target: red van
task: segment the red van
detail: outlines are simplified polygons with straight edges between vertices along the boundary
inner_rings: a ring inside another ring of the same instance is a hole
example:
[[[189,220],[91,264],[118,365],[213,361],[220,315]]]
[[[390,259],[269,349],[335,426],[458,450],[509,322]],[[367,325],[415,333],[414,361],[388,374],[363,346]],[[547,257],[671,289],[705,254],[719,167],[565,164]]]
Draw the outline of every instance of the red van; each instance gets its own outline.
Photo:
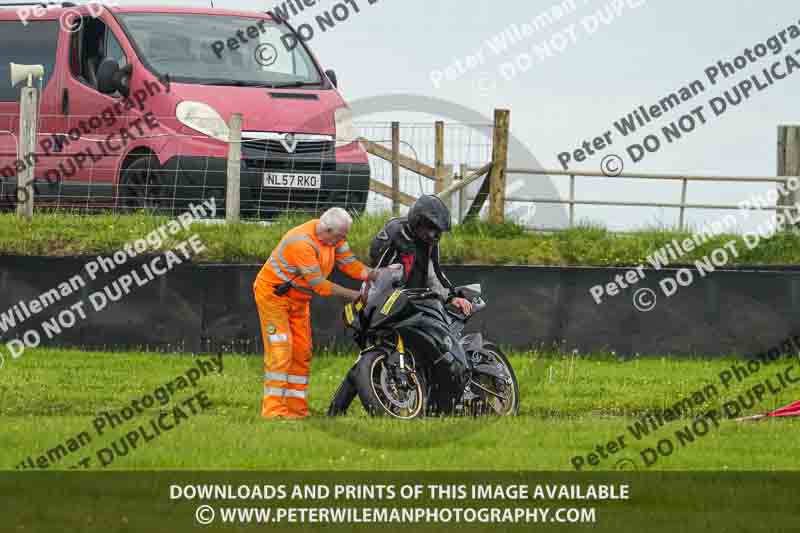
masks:
[[[213,197],[223,203],[227,176],[229,122],[233,113],[242,113],[241,204],[242,216],[264,218],[289,210],[319,211],[337,205],[360,213],[366,206],[370,174],[366,152],[356,139],[348,108],[338,90],[334,71],[323,71],[315,57],[287,23],[264,13],[177,7],[110,7],[61,5],[33,8],[20,4],[0,9],[0,171],[4,197],[17,188],[16,176],[23,162],[17,149],[20,87],[9,84],[9,63],[44,65],[35,162],[35,195],[37,204],[56,202],[59,206],[179,209],[190,202]]]

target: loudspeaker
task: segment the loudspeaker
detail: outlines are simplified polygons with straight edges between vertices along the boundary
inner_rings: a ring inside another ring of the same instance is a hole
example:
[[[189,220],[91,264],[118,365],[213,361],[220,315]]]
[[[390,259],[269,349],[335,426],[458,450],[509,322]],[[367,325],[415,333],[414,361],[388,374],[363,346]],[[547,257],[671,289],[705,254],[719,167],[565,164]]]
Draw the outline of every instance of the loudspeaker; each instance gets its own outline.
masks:
[[[44,75],[44,69],[43,65],[27,65],[17,64],[12,62],[10,65],[10,75],[12,87],[17,85],[21,81],[28,79],[30,84],[33,78],[42,78]]]

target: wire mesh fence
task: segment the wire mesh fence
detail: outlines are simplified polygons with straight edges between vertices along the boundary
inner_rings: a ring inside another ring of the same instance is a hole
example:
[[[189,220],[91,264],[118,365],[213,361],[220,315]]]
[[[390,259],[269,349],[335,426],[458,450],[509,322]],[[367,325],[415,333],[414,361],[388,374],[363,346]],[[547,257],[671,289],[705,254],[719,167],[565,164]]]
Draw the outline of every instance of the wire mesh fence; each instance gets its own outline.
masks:
[[[12,186],[9,181],[12,174],[16,182],[16,174],[20,170],[16,163],[18,161],[25,162],[20,159],[19,138],[15,130],[18,128],[18,124],[12,124],[12,115],[4,115],[0,114],[0,176],[3,178],[0,181],[0,209],[7,210],[13,208],[16,203],[16,185]],[[9,169],[5,170],[6,165],[9,165]],[[18,122],[18,117],[13,117]]]
[[[95,115],[38,115],[35,154],[20,154],[18,114],[0,115],[0,209],[8,210],[26,199],[25,185],[17,179],[23,167],[34,165],[33,195],[35,210],[68,209],[72,212],[145,212],[174,215],[194,203],[215,198],[219,217],[224,213],[228,167],[229,143],[188,129],[173,117],[156,117],[151,114],[110,117]],[[330,135],[243,131],[241,140],[240,189],[241,216],[245,219],[270,219],[285,213],[319,213],[335,205],[356,213],[391,210],[391,200],[370,190],[370,178],[391,186],[392,163],[367,153],[359,142],[341,143]],[[492,125],[446,124],[444,162],[453,166],[485,164],[491,157]],[[400,126],[401,153],[433,167],[435,161],[435,129],[433,124],[405,123]],[[354,125],[361,138],[391,148],[391,122],[368,122]],[[415,197],[434,192],[434,180],[402,169],[400,190]]]
[[[461,165],[474,166],[482,166],[491,160],[493,124],[457,124],[445,123],[444,128],[443,164],[452,166],[455,173],[459,173]],[[428,166],[434,166],[436,162],[436,135],[434,123],[400,123],[400,153]],[[435,193],[435,182],[409,170],[400,168],[400,190],[415,197]],[[363,122],[356,125],[363,138],[390,148],[392,140],[391,122]],[[370,156],[371,178],[388,186],[392,185],[392,163],[380,157]],[[371,212],[383,212],[391,209],[391,199],[378,194],[370,194],[367,209]],[[472,197],[475,193],[474,187],[468,189],[466,196]],[[454,203],[458,205],[460,192],[455,194]]]

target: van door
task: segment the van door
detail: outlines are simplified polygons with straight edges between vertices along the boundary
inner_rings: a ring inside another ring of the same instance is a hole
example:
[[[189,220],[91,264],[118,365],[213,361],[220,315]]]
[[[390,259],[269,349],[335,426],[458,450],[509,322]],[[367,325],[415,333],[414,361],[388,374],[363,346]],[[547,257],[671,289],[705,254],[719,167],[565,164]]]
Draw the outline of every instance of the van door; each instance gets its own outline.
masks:
[[[51,152],[44,141],[49,132],[59,130],[61,117],[58,112],[58,76],[54,76],[59,38],[59,22],[55,20],[30,20],[26,26],[18,20],[1,20],[0,25],[0,176],[2,180],[0,187],[0,206],[5,207],[16,202],[17,173],[21,165],[35,164],[35,177],[41,177],[56,163],[60,156]],[[10,82],[10,62],[28,65],[44,65],[44,77],[41,82],[43,89],[40,94],[38,132],[35,152],[36,160],[23,161],[18,149],[19,120],[21,87],[26,84],[25,80],[13,88]],[[40,184],[37,178],[36,195],[40,192]]]
[[[70,35],[68,55],[69,69],[64,69],[63,90],[65,128],[61,135],[67,156],[58,169],[63,179],[62,194],[77,200],[81,204],[99,203],[109,204],[113,203],[116,174],[124,151],[119,142],[120,130],[127,128],[129,118],[123,97],[119,93],[103,94],[97,88],[97,70],[104,59],[113,59],[121,67],[128,65],[130,61],[113,30],[103,19],[85,15],[76,25],[79,29]]]

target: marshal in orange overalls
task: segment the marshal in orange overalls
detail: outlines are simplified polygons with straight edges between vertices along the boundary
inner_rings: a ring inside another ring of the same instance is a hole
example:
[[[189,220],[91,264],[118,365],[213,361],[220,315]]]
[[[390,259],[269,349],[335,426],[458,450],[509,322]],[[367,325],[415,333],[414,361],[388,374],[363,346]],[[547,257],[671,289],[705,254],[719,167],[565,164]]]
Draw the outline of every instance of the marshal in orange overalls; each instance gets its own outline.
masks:
[[[327,278],[335,266],[353,279],[366,280],[368,268],[356,259],[345,240],[341,240],[334,246],[327,246],[317,238],[316,230],[319,219],[314,219],[288,231],[259,272],[253,287],[264,342],[265,360],[264,394],[262,404],[262,416],[296,418],[308,416],[307,396],[312,350],[312,341],[310,315],[310,302],[313,295],[330,296],[332,284]],[[273,295],[274,287],[291,280],[292,288],[283,296]]]

